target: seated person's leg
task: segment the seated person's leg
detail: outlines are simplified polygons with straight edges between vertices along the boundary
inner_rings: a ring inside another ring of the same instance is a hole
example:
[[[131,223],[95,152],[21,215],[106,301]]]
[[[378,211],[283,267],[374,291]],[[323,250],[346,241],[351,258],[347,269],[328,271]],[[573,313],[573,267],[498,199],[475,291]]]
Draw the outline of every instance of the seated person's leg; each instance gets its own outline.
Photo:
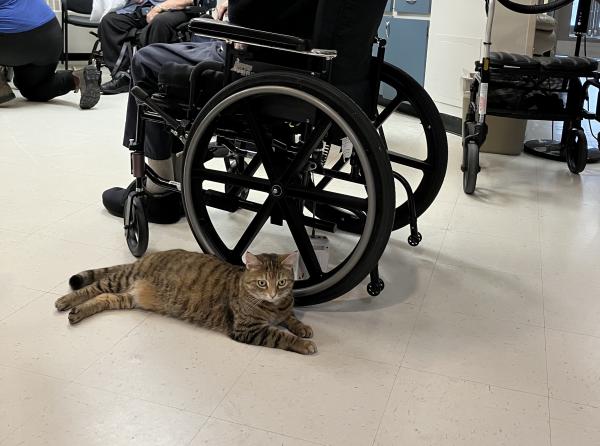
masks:
[[[170,62],[193,65],[203,61],[223,62],[223,53],[220,42],[205,42],[201,43],[159,44],[149,46],[138,51],[133,59],[131,68],[133,85],[139,85],[150,94],[158,91],[158,76],[163,65]],[[144,150],[148,160],[148,164],[160,175],[167,179],[174,179],[171,157],[173,150],[173,137],[165,130],[164,126],[147,122],[144,138]],[[184,215],[179,194],[169,192],[148,180],[146,186],[148,194],[148,217],[151,222],[160,223],[172,223],[177,221]],[[126,189],[122,188],[113,188],[104,192],[103,197],[104,206],[111,214],[122,217],[125,202],[132,185]],[[135,99],[130,93],[128,102],[123,145],[129,148],[129,141],[136,138],[137,105]]]
[[[108,94],[114,94],[128,91],[129,85],[129,77],[124,75],[129,69],[130,62],[128,54],[120,61],[119,60],[123,46],[131,34],[133,30],[144,28],[147,24],[145,19],[138,10],[134,13],[128,14],[120,14],[116,12],[112,12],[104,16],[100,23],[99,30],[99,35],[103,57],[103,61],[111,72],[113,79],[102,86],[103,93]],[[119,66],[115,67],[119,61]]]
[[[188,22],[192,17],[183,11],[166,11],[155,16],[151,23],[144,29],[140,38],[140,43],[145,46],[157,43],[172,43],[177,42],[178,38],[177,33],[177,27],[182,24]]]

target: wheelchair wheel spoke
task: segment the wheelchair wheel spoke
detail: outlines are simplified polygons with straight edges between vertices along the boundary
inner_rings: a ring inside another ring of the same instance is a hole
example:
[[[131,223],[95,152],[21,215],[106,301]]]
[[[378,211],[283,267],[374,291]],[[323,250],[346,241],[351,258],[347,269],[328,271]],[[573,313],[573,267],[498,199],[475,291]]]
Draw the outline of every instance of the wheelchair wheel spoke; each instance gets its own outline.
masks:
[[[433,169],[432,165],[426,161],[421,160],[405,155],[403,155],[393,151],[388,151],[389,158],[392,163],[396,163],[422,171],[429,171]]]
[[[322,141],[332,124],[330,120],[324,118],[319,121],[312,132],[307,139],[305,144],[299,152],[294,160],[285,171],[281,178],[282,183],[287,184],[296,175],[297,175],[306,164],[313,153]]]
[[[257,118],[255,109],[252,108],[251,103],[246,103],[244,108],[247,121],[254,140],[258,154],[259,154],[268,177],[273,180],[278,177],[277,172],[273,163],[274,153],[271,142],[271,138],[266,133]]]
[[[234,248],[232,252],[233,258],[241,258],[242,256],[251,244],[265,224],[271,214],[275,201],[272,197],[268,197],[247,228],[244,232]]]
[[[375,127],[378,128],[382,126],[387,120],[397,109],[404,100],[404,98],[399,95],[397,95],[384,109],[376,118],[374,122]]]
[[[295,198],[333,206],[348,209],[366,211],[368,210],[368,202],[366,198],[361,198],[323,190],[319,190],[314,188],[297,187],[289,186],[286,191],[288,196]]]
[[[235,174],[201,167],[201,168],[193,168],[191,178],[195,181],[210,181],[223,184],[233,185],[264,192],[270,192],[271,189],[270,182],[267,180],[255,177]]]
[[[293,202],[285,200],[281,200],[280,205],[288,226],[293,237],[298,250],[310,276],[311,280],[319,279],[323,274],[309,236],[303,221],[304,219],[300,209]]]

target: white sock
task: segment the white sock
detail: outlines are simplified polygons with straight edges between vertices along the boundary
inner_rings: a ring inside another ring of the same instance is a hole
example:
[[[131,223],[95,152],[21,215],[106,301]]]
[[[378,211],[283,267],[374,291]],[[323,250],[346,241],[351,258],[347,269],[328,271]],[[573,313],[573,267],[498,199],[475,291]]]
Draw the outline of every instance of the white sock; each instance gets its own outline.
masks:
[[[148,158],[147,161],[148,166],[153,169],[155,173],[161,177],[166,180],[174,180],[174,172],[172,160],[170,158],[165,160],[154,160]],[[151,193],[156,194],[165,193],[167,189],[153,182],[148,178],[146,185],[146,190]]]

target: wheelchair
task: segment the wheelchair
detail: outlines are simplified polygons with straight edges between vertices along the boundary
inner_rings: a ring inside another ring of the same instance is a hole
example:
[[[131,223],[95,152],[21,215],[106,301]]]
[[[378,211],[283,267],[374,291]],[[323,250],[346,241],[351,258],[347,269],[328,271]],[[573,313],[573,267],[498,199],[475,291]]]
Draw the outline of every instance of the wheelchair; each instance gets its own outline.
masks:
[[[352,47],[319,48],[318,26],[313,40],[241,27],[213,20],[194,19],[189,26],[192,33],[224,42],[225,63],[203,62],[182,72],[181,67],[167,65],[159,77],[160,91],[151,93],[136,85],[131,92],[137,100],[137,137],[130,142],[132,173],[137,181],[126,202],[124,222],[126,241],[133,255],[140,257],[148,247],[148,226],[144,202],[144,181],[146,177],[170,190],[180,192],[189,226],[203,251],[240,266],[243,254],[250,247],[266,252],[300,252],[302,274],[294,284],[295,304],[302,306],[327,302],[348,292],[369,276],[368,293],[375,297],[385,288],[378,272],[378,263],[394,229],[410,226],[409,244],[416,247],[422,239],[416,220],[432,204],[444,181],[448,153],[446,133],[438,110],[424,89],[404,71],[384,62],[386,40],[374,37],[387,1],[361,5],[345,0],[319,1],[316,19],[326,26],[327,8],[351,4],[366,11],[370,18],[362,37],[356,35],[358,26],[348,26],[348,30],[375,51],[367,53],[367,76],[351,85],[335,84],[336,60],[353,61]],[[148,122],[161,123],[185,147],[175,157],[183,163],[174,182],[161,179],[145,162],[143,147],[144,128]],[[387,145],[383,125],[398,108],[410,109],[425,140],[425,147],[394,148]],[[379,108],[379,90],[384,86],[395,94]],[[405,192],[397,202],[395,180]],[[364,20],[365,14],[355,10],[352,20]]]
[[[600,119],[600,107],[592,113],[585,106],[591,87],[600,88],[600,75],[597,61],[586,57],[537,57],[501,52],[491,52],[491,38],[496,2],[515,12],[526,14],[537,14],[555,10],[570,4],[574,0],[555,0],[539,5],[524,5],[508,0],[485,0],[486,10],[488,14],[486,34],[484,41],[484,56],[475,66],[476,75],[471,85],[469,105],[464,123],[463,134],[463,159],[461,168],[463,172],[463,189],[466,194],[473,194],[476,188],[477,178],[480,171],[479,152],[487,137],[488,129],[486,122],[487,115],[520,119],[527,119],[565,122],[559,149],[560,154],[544,156],[548,158],[565,160],[570,171],[574,174],[579,174],[585,169],[588,161],[588,142],[581,123],[584,119]],[[576,30],[578,37],[576,51],[578,56],[581,38],[587,31],[587,18],[578,18],[578,27],[584,22],[581,32]],[[589,13],[590,0],[586,0]],[[540,157],[545,153],[536,151]]]

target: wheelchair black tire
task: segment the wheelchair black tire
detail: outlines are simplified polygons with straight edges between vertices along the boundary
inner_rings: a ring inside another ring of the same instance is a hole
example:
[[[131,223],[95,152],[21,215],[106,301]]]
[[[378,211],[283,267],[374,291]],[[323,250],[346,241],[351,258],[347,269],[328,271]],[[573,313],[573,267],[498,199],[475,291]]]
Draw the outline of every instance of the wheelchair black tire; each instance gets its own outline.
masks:
[[[469,195],[473,194],[476,188],[477,178],[479,171],[479,148],[475,142],[472,141],[467,143],[464,156],[463,177],[463,189],[465,193]]]
[[[204,252],[214,254],[233,263],[241,263],[241,258],[228,258],[228,249],[219,237],[207,211],[207,205],[199,200],[194,201],[192,182],[194,159],[202,140],[210,137],[203,134],[218,114],[230,103],[260,91],[270,94],[275,91],[323,104],[346,124],[360,144],[355,150],[361,159],[367,161],[371,172],[365,175],[373,193],[368,193],[369,213],[369,222],[358,243],[345,260],[332,270],[324,273],[322,282],[305,284],[301,281],[296,281],[294,295],[296,304],[301,306],[318,304],[337,298],[357,286],[376,266],[389,240],[393,224],[395,195],[389,159],[377,133],[367,116],[350,98],[328,83],[306,75],[284,72],[271,72],[258,74],[241,79],[227,86],[212,98],[203,108],[195,120],[186,146],[182,187],[183,200],[188,221],[197,240]],[[330,120],[336,121],[330,114]]]
[[[553,11],[559,9],[572,3],[575,0],[560,0],[550,1],[550,3],[541,5],[526,5],[514,2],[510,0],[498,0],[503,6],[514,12],[525,14],[540,14]]]
[[[132,197],[131,210],[131,221],[129,222],[129,226],[126,230],[126,238],[128,247],[132,255],[139,258],[146,253],[149,242],[149,229],[148,222],[145,211],[145,207],[142,198],[138,196]]]
[[[425,161],[429,166],[418,186],[413,190],[415,198],[417,216],[421,216],[426,211],[436,198],[444,182],[448,160],[448,143],[444,125],[440,114],[433,100],[421,85],[407,73],[389,63],[385,63],[381,72],[381,82],[388,85],[397,91],[402,93],[412,108],[415,114],[421,121],[425,134],[427,146],[427,157]],[[409,224],[409,210],[408,201],[396,208],[395,214],[394,231]],[[395,151],[388,146],[388,151],[392,160],[392,169],[395,163],[393,156]]]
[[[569,170],[574,174],[578,174],[584,171],[587,165],[588,149],[587,138],[582,128],[572,128],[568,137],[565,149],[565,156]]]

